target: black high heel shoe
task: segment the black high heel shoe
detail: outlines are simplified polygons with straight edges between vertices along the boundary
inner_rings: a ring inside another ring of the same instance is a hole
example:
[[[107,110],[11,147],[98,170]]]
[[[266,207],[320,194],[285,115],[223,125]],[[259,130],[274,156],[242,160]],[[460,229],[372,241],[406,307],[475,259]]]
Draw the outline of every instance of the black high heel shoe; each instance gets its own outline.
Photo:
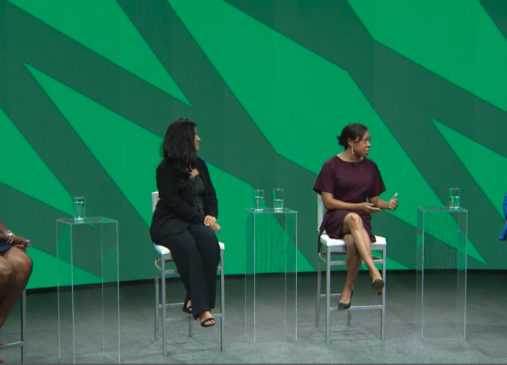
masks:
[[[349,309],[351,305],[351,300],[353,295],[353,291],[351,291],[351,295],[350,300],[348,303],[340,302],[339,300],[338,305],[338,309],[341,310]]]
[[[372,283],[372,290],[376,291],[378,295],[382,295],[382,291],[385,285],[384,281],[381,279],[375,279]]]

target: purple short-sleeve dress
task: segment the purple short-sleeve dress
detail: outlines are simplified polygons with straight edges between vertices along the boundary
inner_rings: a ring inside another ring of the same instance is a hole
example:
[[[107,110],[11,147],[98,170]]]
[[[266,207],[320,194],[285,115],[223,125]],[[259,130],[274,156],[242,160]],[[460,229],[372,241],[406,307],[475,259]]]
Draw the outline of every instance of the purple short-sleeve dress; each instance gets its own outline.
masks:
[[[325,162],[318,176],[314,185],[313,190],[320,194],[323,192],[331,193],[335,199],[350,203],[359,203],[366,202],[368,198],[378,196],[386,190],[380,173],[376,164],[372,160],[365,158],[359,162],[355,163],[348,162],[341,160],[338,156],[334,156]],[[328,210],[324,217],[320,229],[320,233],[324,230],[329,237],[339,239],[343,239],[342,227],[345,216],[352,212],[357,213],[362,219],[363,225],[372,242],[376,241],[371,229],[371,215],[364,211],[353,211],[341,209],[336,210]]]

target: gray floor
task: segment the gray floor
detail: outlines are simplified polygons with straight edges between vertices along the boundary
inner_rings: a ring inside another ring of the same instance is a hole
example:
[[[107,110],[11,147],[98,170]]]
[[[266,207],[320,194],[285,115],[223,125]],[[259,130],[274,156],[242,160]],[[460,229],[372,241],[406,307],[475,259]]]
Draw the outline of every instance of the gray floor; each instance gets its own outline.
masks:
[[[121,362],[128,363],[507,363],[506,272],[468,272],[467,341],[460,339],[457,331],[446,331],[456,323],[456,285],[455,274],[437,272],[428,274],[426,280],[426,329],[424,340],[420,336],[416,306],[416,277],[414,272],[388,272],[386,338],[384,342],[380,341],[380,318],[378,312],[354,312],[352,326],[346,328],[346,313],[332,312],[331,342],[326,345],[324,329],[324,309],[322,305],[320,327],[315,327],[316,274],[300,274],[298,278],[298,302],[297,343],[285,334],[285,316],[284,281],[282,276],[264,276],[257,281],[257,344],[252,342],[251,325],[245,334],[245,310],[244,278],[240,277],[226,277],[226,351],[220,351],[219,326],[203,329],[194,320],[194,337],[186,336],[188,325],[185,321],[169,326],[168,357],[162,357],[162,340],[155,341],[153,331],[153,283],[148,282],[125,285],[120,287],[121,329]],[[55,292],[29,293],[27,301],[27,330],[26,363],[67,363],[58,357],[58,310]],[[76,348],[89,355],[79,357],[79,362],[102,363],[112,361],[98,353],[102,339],[101,323],[100,290],[89,288],[77,292]],[[361,273],[356,283],[353,304],[377,303],[379,299],[370,288],[368,275]],[[12,313],[0,334],[2,340],[9,342],[19,337],[19,313],[17,307]],[[167,290],[179,300],[184,295],[179,281],[169,280]],[[19,349],[10,349],[0,352],[7,363],[19,363]],[[343,273],[333,273],[332,290],[340,289],[344,279]],[[72,339],[68,327],[60,337],[69,347]],[[105,334],[105,341],[114,342],[114,332]],[[169,312],[173,316],[184,316],[180,309]],[[286,324],[290,330],[294,322],[290,321]],[[290,308],[294,303],[290,300],[286,303]]]

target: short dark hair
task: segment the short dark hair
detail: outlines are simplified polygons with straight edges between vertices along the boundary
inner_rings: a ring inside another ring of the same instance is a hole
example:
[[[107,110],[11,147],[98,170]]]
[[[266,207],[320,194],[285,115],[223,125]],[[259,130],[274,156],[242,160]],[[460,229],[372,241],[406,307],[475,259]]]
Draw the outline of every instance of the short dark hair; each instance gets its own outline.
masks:
[[[350,138],[353,142],[359,138],[362,138],[368,129],[365,125],[357,123],[351,123],[344,127],[340,135],[337,137],[339,145],[343,146],[345,150],[348,146],[348,141]]]

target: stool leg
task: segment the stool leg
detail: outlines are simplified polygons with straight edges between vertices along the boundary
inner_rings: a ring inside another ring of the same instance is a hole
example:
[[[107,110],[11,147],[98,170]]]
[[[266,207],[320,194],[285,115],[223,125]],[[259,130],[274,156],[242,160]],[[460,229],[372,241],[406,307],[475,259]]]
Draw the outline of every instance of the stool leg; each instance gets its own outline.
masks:
[[[188,335],[189,337],[193,337],[193,324],[194,320],[193,313],[191,316],[189,313],[188,318],[188,325],[189,323],[188,331]]]
[[[159,322],[160,298],[159,299],[160,294],[159,289],[160,291],[159,284],[159,277],[158,272],[159,271],[155,270],[155,314],[154,333],[154,337],[156,342],[158,339],[159,326]]]
[[[331,282],[330,284],[331,278],[331,253],[329,249],[326,253],[326,343],[329,343],[330,323],[330,306],[331,288],[330,290]]]
[[[384,283],[384,287],[382,291],[382,296],[381,301],[382,299],[381,320],[381,340],[384,341],[385,333],[385,311],[386,305],[385,307],[386,301],[386,287],[387,283],[386,278],[386,272],[387,250],[387,246],[383,251],[382,250],[383,254],[382,272]]]
[[[224,271],[224,253],[222,249],[221,252],[220,264],[221,268],[220,270],[221,300],[221,320],[220,318],[221,324],[220,334],[221,340],[221,350],[223,351],[225,347],[224,342],[225,319],[225,292]]]
[[[21,336],[20,359],[21,364],[24,364],[25,357],[24,356],[25,339],[26,321],[26,288],[22,293],[20,300],[21,310],[21,329],[20,327]]]
[[[189,337],[193,337],[193,325],[194,319],[193,315],[189,315],[189,327],[188,331],[189,329],[188,335]]]
[[[322,280],[321,271],[322,264],[320,258],[320,253],[319,255],[317,273],[317,297],[316,306],[315,323],[315,327],[318,327],[319,323],[320,311],[321,288],[321,284]]]
[[[347,321],[347,326],[350,327],[351,327],[352,313],[353,312],[349,310],[348,312]],[[354,286],[353,284],[352,293],[354,290]]]
[[[189,337],[193,337],[193,316],[191,315],[189,315],[189,320],[188,318],[189,324],[188,335]]]
[[[166,316],[167,318],[166,309],[166,288],[165,265],[165,261],[163,258],[161,261],[161,283],[162,291],[161,296],[162,296],[161,300],[162,304],[162,320],[161,327],[162,325],[163,343],[163,357],[167,356],[167,331],[166,329],[167,325]]]

